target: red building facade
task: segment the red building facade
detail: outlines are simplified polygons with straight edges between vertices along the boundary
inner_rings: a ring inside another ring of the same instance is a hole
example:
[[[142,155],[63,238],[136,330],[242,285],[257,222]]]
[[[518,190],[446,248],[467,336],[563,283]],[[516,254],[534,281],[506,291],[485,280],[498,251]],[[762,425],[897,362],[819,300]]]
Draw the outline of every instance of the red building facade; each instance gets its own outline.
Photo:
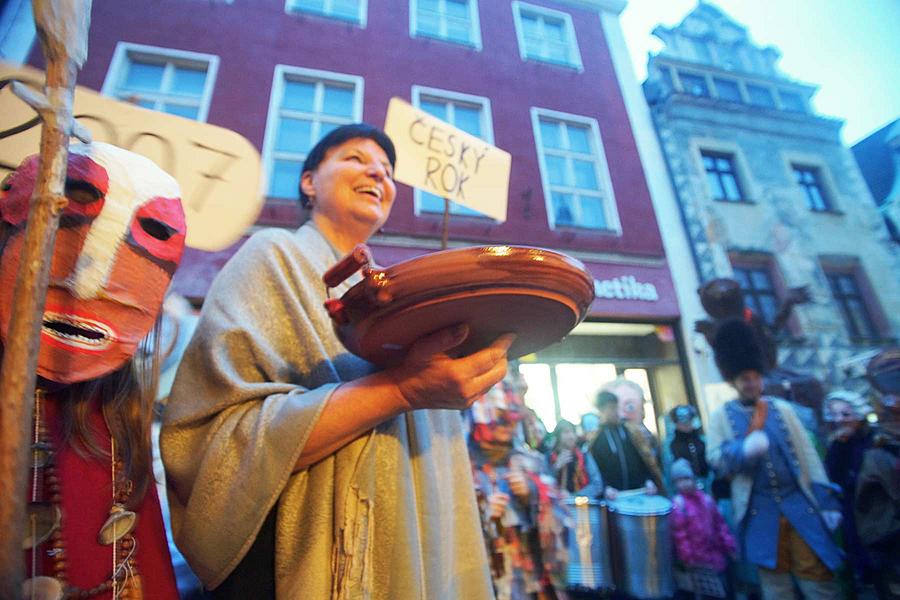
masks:
[[[557,417],[574,415],[575,408],[568,409],[556,365],[614,365],[614,373],[636,377],[654,396],[656,412],[687,399],[677,328],[679,309],[651,199],[616,70],[615,50],[605,35],[626,3],[622,0],[163,0],[149,3],[94,1],[88,60],[79,76],[79,84],[153,108],[233,129],[254,143],[263,155],[267,201],[257,225],[295,228],[304,217],[296,199],[296,183],[305,153],[322,134],[338,124],[362,120],[382,127],[390,98],[398,96],[513,154],[507,222],[502,223],[455,208],[449,224],[450,245],[517,244],[554,248],[581,259],[595,277],[597,296],[589,317],[593,328],[528,360],[549,370],[533,369],[534,387],[548,379]],[[400,184],[391,218],[371,245],[376,258],[384,265],[439,248],[442,202]],[[214,274],[236,247],[217,254],[189,252],[176,279],[174,289],[196,301],[202,300]],[[31,61],[40,67],[41,57],[33,52]]]

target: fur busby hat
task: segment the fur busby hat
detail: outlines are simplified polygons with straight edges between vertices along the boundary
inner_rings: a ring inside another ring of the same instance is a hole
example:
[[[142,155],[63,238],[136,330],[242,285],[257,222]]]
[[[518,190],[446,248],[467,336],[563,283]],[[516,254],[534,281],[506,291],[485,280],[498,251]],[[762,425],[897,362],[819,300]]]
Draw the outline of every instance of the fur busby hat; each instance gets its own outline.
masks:
[[[716,364],[723,378],[727,381],[734,380],[742,371],[754,370],[762,374],[766,372],[766,362],[762,347],[753,328],[741,319],[729,319],[720,325],[713,340],[714,355]]]

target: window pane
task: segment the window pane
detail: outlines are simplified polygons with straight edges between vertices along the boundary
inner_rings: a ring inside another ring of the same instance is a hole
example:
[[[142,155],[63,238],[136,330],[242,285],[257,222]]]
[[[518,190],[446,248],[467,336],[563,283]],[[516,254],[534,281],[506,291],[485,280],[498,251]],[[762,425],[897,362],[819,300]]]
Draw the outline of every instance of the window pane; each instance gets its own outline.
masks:
[[[420,108],[427,113],[440,119],[446,121],[448,120],[448,110],[446,102],[441,102],[430,100],[420,100]]]
[[[758,297],[761,305],[761,311],[764,319],[767,323],[772,324],[777,313],[777,305],[773,296],[766,295]]]
[[[556,410],[550,370],[550,366],[546,364],[532,364],[524,363],[519,365],[519,370],[526,381],[528,389],[524,399],[527,406],[535,411],[548,430],[554,429],[556,425]]]
[[[590,153],[591,149],[588,136],[588,129],[583,127],[578,127],[569,125],[568,130],[569,148],[573,151],[577,152]]]
[[[724,189],[724,198],[728,200],[741,200],[741,195],[735,178],[729,174],[723,174],[721,177],[721,182]]]
[[[319,135],[317,139],[320,139],[338,127],[341,124],[335,123],[328,123],[324,122],[320,124],[320,130]]]
[[[557,225],[574,225],[573,198],[571,194],[565,194],[554,192],[552,195],[552,200],[554,207],[555,221]]]
[[[195,96],[200,97],[203,93],[206,80],[206,71],[177,66],[174,70],[174,75],[170,91],[171,93]]]
[[[470,42],[471,32],[471,26],[466,22],[452,20],[447,22],[447,39],[463,42]]]
[[[562,144],[560,132],[561,126],[559,123],[551,123],[541,119],[540,124],[541,139],[543,147],[546,148],[559,149],[563,147]]]
[[[709,97],[709,92],[705,77],[686,73],[680,71],[679,75],[685,92],[694,96]]]
[[[773,108],[775,107],[774,99],[769,88],[748,84],[746,87],[751,104],[762,107]]]
[[[300,171],[302,166],[300,162],[281,160],[275,160],[273,163],[272,176],[269,191],[269,196],[280,198],[299,198],[298,189],[300,178]]]
[[[720,99],[732,102],[741,102],[742,100],[738,84],[734,81],[718,78],[714,78],[714,82],[716,90]]]
[[[720,178],[716,172],[707,172],[707,180],[710,187],[711,196],[715,200],[722,200],[726,198],[724,189],[721,183]]]
[[[602,208],[602,202],[600,198],[592,197],[582,197],[579,198],[581,211],[581,226],[599,229],[606,229],[606,220]]]
[[[332,11],[335,16],[344,18],[350,20],[358,20],[359,16],[359,0],[332,0]]]
[[[307,112],[314,112],[315,84],[310,82],[298,81],[286,81],[284,87],[284,93],[281,106],[285,109],[302,111]]]
[[[547,165],[548,178],[551,185],[565,185],[568,183],[566,175],[566,163],[565,159],[557,156],[550,155],[545,158],[546,167]]]
[[[311,148],[312,123],[307,120],[302,120],[287,118],[282,118],[280,121],[275,146],[275,150],[281,152],[307,153]]]
[[[438,14],[431,12],[424,12],[420,10],[416,20],[417,33],[434,36],[438,36],[440,33],[440,18]]]
[[[596,178],[593,161],[573,160],[573,169],[575,177],[575,186],[584,189],[598,189],[599,187]]]
[[[855,329],[855,334],[864,337],[875,337],[875,332],[871,324],[867,310],[861,300],[855,299],[847,299],[847,307],[854,325],[851,329]]]
[[[597,393],[603,385],[615,379],[616,375],[615,366],[611,364],[556,364],[557,383],[562,417],[574,423],[579,423],[582,414],[594,412],[594,405]]]
[[[324,101],[322,112],[324,114],[349,118],[352,116],[354,95],[352,89],[332,86],[325,86]]]
[[[457,19],[468,19],[469,13],[468,4],[468,0],[446,0],[446,14],[450,17]]]
[[[734,266],[733,271],[733,277],[739,284],[742,289],[746,289],[749,288],[749,282],[747,272],[743,269]]]
[[[550,42],[565,42],[565,33],[564,24],[560,21],[552,21],[545,19],[544,22],[543,37]]]
[[[481,112],[478,108],[457,105],[455,108],[455,126],[472,135],[477,137],[481,137],[481,120],[480,116]]]
[[[164,65],[143,63],[139,62],[132,62],[129,66],[125,82],[122,87],[132,90],[143,91],[159,91],[161,87],[164,70]]]
[[[167,113],[184,117],[189,119],[196,120],[200,109],[196,106],[188,106],[176,104],[165,104],[161,110]]]
[[[768,276],[764,271],[758,270],[750,270],[750,276],[753,287],[758,290],[771,290],[772,286]]]

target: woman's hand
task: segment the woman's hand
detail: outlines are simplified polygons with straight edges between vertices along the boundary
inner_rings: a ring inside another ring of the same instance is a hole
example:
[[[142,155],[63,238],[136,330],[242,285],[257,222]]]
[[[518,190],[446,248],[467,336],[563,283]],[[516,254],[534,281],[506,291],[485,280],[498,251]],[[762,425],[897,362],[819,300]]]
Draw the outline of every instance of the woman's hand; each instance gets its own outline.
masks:
[[[573,459],[573,455],[571,450],[561,450],[554,464],[554,468],[558,471],[564,467]]]
[[[468,335],[468,326],[459,325],[434,332],[417,340],[411,348],[405,360],[400,366],[383,371],[395,384],[408,410],[431,408],[460,409],[468,408],[474,400],[503,379],[507,369],[507,351],[515,338],[515,334],[503,334],[488,347],[465,357],[454,359],[449,357],[446,352],[462,343]]]

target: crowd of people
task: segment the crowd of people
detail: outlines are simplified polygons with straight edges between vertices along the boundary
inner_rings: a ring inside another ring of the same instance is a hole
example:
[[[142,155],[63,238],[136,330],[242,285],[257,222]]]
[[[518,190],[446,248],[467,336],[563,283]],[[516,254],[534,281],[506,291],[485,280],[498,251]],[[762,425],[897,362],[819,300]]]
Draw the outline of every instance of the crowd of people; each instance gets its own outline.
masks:
[[[535,599],[693,594],[724,598],[757,589],[764,598],[840,598],[836,573],[847,573],[844,594],[872,585],[882,599],[897,596],[900,535],[900,349],[883,351],[868,366],[879,417],[877,430],[866,425],[867,406],[860,397],[835,392],[826,403],[827,418],[834,426],[824,463],[789,402],[761,395],[766,364],[741,320],[721,326],[715,345],[717,365],[738,396],[709,416],[706,433],[692,405],[671,410],[669,436],[661,441],[643,425],[644,391],[623,377],[605,384],[596,397],[596,410],[576,425],[562,420],[550,435],[524,402],[527,385],[505,356],[515,336],[503,335],[481,350],[459,358],[451,351],[470,335],[465,324],[430,333],[413,343],[402,362],[381,370],[344,350],[325,309],[324,273],[386,222],[395,198],[393,143],[382,131],[363,123],[334,128],[311,150],[303,166],[299,192],[310,219],[296,231],[266,230],[251,236],[213,282],[170,392],[159,433],[174,541],[206,591],[214,598]],[[165,291],[184,249],[185,225],[177,183],[144,158],[112,147],[92,144],[71,150],[63,222],[51,267],[50,299],[42,330],[29,481],[29,528],[23,545],[28,576],[23,598],[179,598],[150,465],[150,429],[159,355],[139,342],[152,339]],[[0,356],[8,340],[10,308],[38,160],[30,158],[4,182],[0,202]],[[655,518],[653,530],[613,536],[625,516]],[[642,550],[627,547],[640,533],[655,536]],[[616,579],[646,568],[637,584]],[[620,517],[608,524],[606,510]]]

